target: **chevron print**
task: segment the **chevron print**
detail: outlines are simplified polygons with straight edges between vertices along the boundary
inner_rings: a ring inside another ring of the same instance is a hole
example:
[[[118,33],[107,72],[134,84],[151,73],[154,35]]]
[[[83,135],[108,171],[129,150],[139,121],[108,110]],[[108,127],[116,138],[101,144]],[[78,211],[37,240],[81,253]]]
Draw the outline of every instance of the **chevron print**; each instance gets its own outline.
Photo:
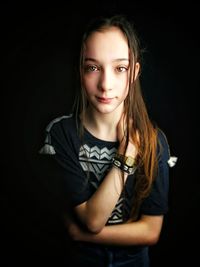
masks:
[[[123,222],[122,210],[123,202],[123,197],[121,197],[118,201],[109,219],[108,218],[108,223],[111,224]]]
[[[110,150],[109,149],[105,147],[101,149],[96,146],[95,146],[91,148],[86,144],[82,145],[84,146],[81,146],[79,154],[79,157],[85,156],[89,159],[92,158],[96,158],[97,160],[106,159],[110,161],[115,154],[116,153],[116,149],[115,147]]]
[[[84,162],[85,161],[80,161],[81,167],[82,165],[83,170],[87,172],[88,171],[94,174],[97,179],[97,183],[95,187],[95,189],[103,177],[105,175],[103,175],[106,171],[108,168],[109,167],[103,164],[102,163],[100,167],[100,164],[96,164]]]
[[[79,160],[82,167],[84,171],[88,171],[94,174],[97,179],[95,189],[98,185],[100,181],[104,176],[106,171],[110,167],[111,161],[116,152],[116,148],[115,147],[109,150],[109,149],[105,147],[101,149],[100,148],[96,146],[90,147],[86,144],[84,144],[84,145],[80,147],[79,154]]]

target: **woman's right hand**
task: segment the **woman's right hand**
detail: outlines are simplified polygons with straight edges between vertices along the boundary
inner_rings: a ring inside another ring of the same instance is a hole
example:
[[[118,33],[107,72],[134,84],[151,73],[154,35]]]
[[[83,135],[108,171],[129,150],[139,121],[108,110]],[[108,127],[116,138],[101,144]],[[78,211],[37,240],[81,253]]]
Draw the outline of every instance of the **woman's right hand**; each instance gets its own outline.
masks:
[[[137,147],[134,143],[133,139],[131,137],[133,134],[131,128],[132,123],[132,119],[129,119],[129,130],[130,128],[129,135],[129,139],[128,144],[126,149],[126,145],[127,133],[126,115],[123,113],[118,124],[117,129],[117,135],[119,143],[118,153],[120,154],[124,154],[124,151],[126,156],[130,156],[134,158],[136,158],[138,151]],[[138,133],[136,133],[138,140],[139,142],[139,137]]]

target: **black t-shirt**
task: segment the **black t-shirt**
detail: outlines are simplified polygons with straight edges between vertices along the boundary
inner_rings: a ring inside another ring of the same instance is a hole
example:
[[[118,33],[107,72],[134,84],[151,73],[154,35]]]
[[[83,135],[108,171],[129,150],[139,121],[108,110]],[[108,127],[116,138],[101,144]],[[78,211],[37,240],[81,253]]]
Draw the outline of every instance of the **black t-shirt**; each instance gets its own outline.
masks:
[[[102,181],[112,165],[112,159],[117,150],[118,142],[110,142],[98,139],[85,129],[82,138],[79,137],[75,117],[72,114],[68,116],[63,116],[55,119],[47,126],[45,144],[40,151],[40,153],[52,155],[62,168],[64,174],[65,190],[71,206],[75,206],[84,202],[89,199],[96,190]],[[159,130],[158,133],[158,140],[161,145],[161,149],[159,149],[158,174],[153,183],[150,194],[142,203],[140,210],[140,214],[153,215],[161,215],[166,213],[168,209],[169,170],[168,161],[170,157],[170,153],[168,143],[166,137],[163,132]],[[128,176],[124,189],[120,196],[115,208],[109,218],[107,224],[113,224],[120,223],[128,219],[129,217],[134,197],[134,191],[135,179],[137,172]]]

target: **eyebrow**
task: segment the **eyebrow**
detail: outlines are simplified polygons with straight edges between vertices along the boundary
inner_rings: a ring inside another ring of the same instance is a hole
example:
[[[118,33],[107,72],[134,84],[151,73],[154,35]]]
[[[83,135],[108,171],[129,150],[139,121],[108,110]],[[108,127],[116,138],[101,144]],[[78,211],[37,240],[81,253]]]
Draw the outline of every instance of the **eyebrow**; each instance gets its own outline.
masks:
[[[127,58],[119,58],[112,60],[112,62],[116,62],[127,61],[129,62],[129,59]],[[87,58],[89,57],[85,58],[84,62],[85,60],[85,62],[90,61],[92,61],[98,63],[100,62],[96,59],[94,58]]]

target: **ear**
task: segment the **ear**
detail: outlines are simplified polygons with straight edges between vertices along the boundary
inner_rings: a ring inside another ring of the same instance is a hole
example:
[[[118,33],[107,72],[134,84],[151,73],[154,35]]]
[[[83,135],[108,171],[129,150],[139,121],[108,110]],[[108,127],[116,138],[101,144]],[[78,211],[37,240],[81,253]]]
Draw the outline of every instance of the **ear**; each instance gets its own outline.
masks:
[[[136,62],[135,67],[135,71],[134,80],[136,80],[138,76],[140,70],[140,66],[139,62]]]

